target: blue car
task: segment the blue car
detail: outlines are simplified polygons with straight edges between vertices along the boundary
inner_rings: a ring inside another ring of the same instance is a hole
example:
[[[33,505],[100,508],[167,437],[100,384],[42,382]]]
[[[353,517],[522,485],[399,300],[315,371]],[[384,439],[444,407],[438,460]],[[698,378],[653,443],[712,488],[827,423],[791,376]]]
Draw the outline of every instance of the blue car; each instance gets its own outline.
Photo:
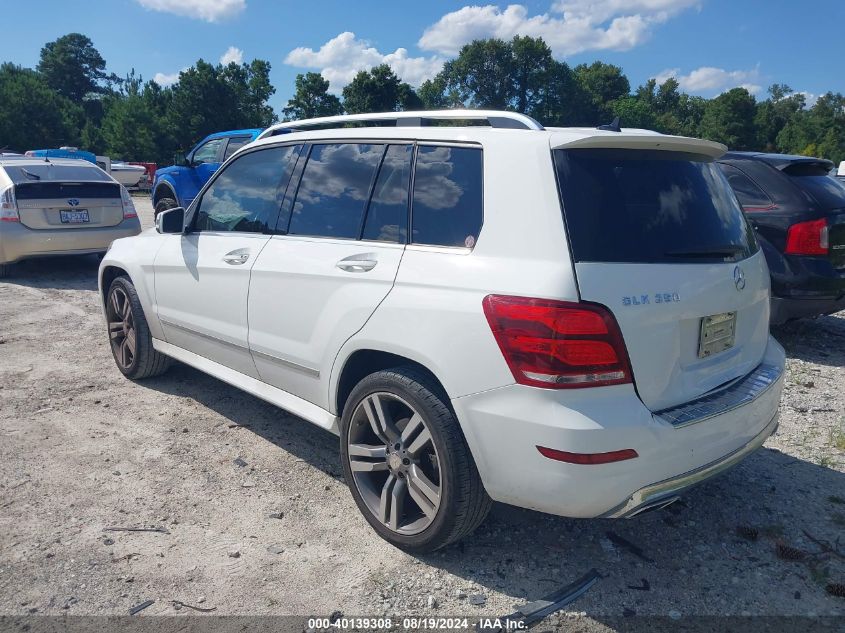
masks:
[[[214,133],[206,137],[199,143],[181,160],[174,165],[158,169],[155,173],[152,189],[152,200],[156,215],[165,210],[176,207],[187,208],[205,184],[225,160],[240,148],[254,140],[261,133],[262,129],[244,129]]]

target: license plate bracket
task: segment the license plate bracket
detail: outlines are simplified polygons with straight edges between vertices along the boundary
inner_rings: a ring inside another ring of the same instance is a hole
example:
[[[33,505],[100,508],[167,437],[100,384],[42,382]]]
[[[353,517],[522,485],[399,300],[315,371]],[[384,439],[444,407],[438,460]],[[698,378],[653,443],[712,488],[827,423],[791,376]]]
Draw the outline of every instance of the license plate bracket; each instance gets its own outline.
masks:
[[[60,219],[62,223],[69,224],[73,224],[86,223],[90,222],[89,213],[87,209],[75,209],[71,210],[60,210]]]
[[[727,350],[734,346],[736,330],[736,312],[727,312],[706,316],[701,319],[698,354],[698,358],[706,358]]]

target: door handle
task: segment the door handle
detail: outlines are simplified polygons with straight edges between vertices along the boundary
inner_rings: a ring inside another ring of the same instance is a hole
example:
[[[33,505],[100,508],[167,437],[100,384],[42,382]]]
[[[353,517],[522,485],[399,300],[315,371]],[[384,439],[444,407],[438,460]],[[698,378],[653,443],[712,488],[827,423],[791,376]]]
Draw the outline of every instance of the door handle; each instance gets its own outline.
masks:
[[[378,264],[377,260],[371,259],[357,258],[353,257],[340,260],[336,265],[338,268],[347,272],[351,272],[358,273],[370,271]]]
[[[233,265],[241,265],[247,262],[250,256],[248,252],[237,251],[233,251],[223,256],[223,261],[228,264]]]

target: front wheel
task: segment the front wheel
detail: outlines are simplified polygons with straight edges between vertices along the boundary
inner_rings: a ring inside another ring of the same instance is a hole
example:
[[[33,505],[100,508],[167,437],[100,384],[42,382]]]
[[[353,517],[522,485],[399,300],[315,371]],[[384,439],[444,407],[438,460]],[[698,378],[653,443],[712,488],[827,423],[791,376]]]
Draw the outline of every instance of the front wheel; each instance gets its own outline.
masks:
[[[150,332],[139,298],[133,284],[127,276],[119,276],[112,282],[107,296],[106,313],[111,351],[119,370],[129,379],[143,379],[164,373],[170,366],[170,359],[154,349]]]
[[[178,206],[178,202],[174,199],[169,197],[165,197],[160,199],[155,205],[154,210],[154,217],[156,217],[162,212]]]
[[[408,366],[373,373],[362,380],[352,391],[345,407],[341,423],[341,452],[345,477],[358,507],[375,531],[387,541],[407,551],[426,552],[440,548],[469,534],[483,521],[491,505],[458,423],[438,385],[427,374]]]

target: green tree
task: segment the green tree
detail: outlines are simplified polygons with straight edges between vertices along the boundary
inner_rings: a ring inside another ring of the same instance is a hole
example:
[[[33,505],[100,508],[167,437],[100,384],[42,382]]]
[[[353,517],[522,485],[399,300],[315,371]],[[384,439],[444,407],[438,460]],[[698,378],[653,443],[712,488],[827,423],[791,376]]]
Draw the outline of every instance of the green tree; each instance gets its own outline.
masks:
[[[756,109],[756,102],[753,96],[744,88],[734,88],[707,102],[701,122],[700,129],[700,134],[705,138],[723,143],[731,149],[740,150],[754,149],[756,145],[756,130],[754,124]]]
[[[784,127],[778,135],[777,144],[779,151],[826,158],[838,163],[845,159],[845,97],[840,93],[828,92],[817,100],[812,108],[799,111]]]
[[[0,146],[19,151],[79,144],[83,115],[80,107],[51,89],[42,75],[30,69],[25,69],[10,63],[5,63],[0,66]]]
[[[260,60],[254,60],[249,64],[214,65],[200,59],[190,68],[180,73],[178,81],[171,90],[167,112],[168,123],[173,131],[175,143],[178,148],[187,149],[199,139],[213,132],[230,129],[269,126],[276,118],[266,100],[276,91],[269,82],[270,63]]]
[[[513,78],[515,69],[513,48],[512,43],[499,39],[492,38],[470,42],[462,47],[457,57],[444,66],[444,73],[449,86],[463,103],[475,108],[506,109],[511,107],[514,96]]]
[[[417,108],[422,105],[416,94],[408,84],[401,81],[387,64],[382,64],[371,69],[358,72],[351,82],[343,90],[343,104],[345,111],[349,113],[386,112]]]
[[[590,115],[593,125],[602,122],[611,117],[612,111],[610,103],[630,94],[630,83],[620,67],[602,62],[597,61],[589,65],[581,64],[574,68],[575,77],[583,90],[587,93],[591,107]]]
[[[330,84],[320,73],[310,72],[304,74],[298,74],[295,80],[295,93],[283,110],[285,121],[337,115],[342,114],[343,108],[339,98],[328,92]]]
[[[41,49],[40,58],[37,69],[43,76],[48,85],[63,96],[78,102],[90,93],[100,93],[105,91],[104,84],[116,81],[115,77],[106,73],[106,62],[88,37],[79,33],[70,33],[48,43]]]
[[[757,129],[757,141],[759,147],[768,151],[775,151],[777,147],[777,139],[780,132],[805,108],[805,97],[801,94],[795,94],[787,84],[774,84],[768,88],[769,98],[759,103],[755,116],[755,125]]]

